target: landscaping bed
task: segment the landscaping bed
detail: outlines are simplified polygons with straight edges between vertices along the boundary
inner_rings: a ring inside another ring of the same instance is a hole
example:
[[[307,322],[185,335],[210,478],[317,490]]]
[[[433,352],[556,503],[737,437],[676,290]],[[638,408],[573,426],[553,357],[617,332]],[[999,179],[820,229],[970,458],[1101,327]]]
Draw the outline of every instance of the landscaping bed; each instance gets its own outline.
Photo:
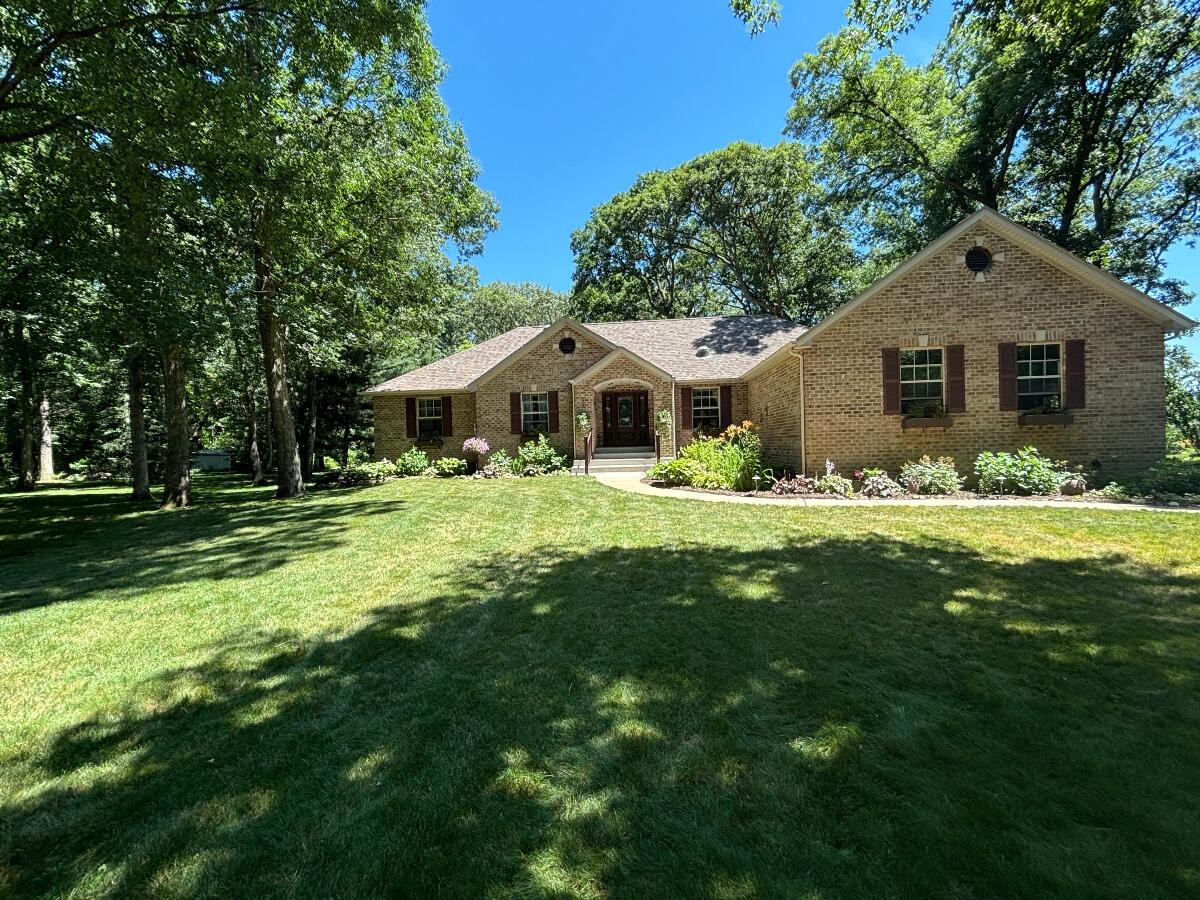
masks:
[[[1188,449],[1122,481],[1044,456],[1031,445],[1014,453],[984,451],[976,457],[970,470],[961,473],[954,458],[924,456],[906,463],[893,476],[883,469],[864,466],[844,476],[831,460],[826,459],[823,473],[799,474],[786,467],[771,467],[763,461],[757,428],[749,420],[726,430],[721,436],[696,440],[684,447],[678,457],[655,464],[644,479],[647,484],[681,490],[759,498],[786,499],[853,499],[867,501],[910,501],[916,499],[1023,499],[1069,503],[1086,501],[1179,507],[1200,507],[1200,457]]]
[[[885,503],[819,508],[688,503],[617,493],[588,478],[403,478],[361,490],[326,490],[297,502],[275,502],[240,476],[197,476],[197,506],[178,514],[129,504],[124,487],[87,484],[0,495],[0,889],[4,897],[224,896],[679,897],[1192,897],[1200,843],[1200,532],[1191,516],[1087,509],[925,509]]]
[[[647,477],[641,480],[649,486],[671,491],[743,497],[757,499],[805,501],[810,500],[847,500],[869,504],[904,504],[916,501],[967,500],[1008,500],[1049,501],[1078,504],[1085,501],[1157,506],[1168,508],[1200,508],[1200,494],[1133,496],[1135,495],[1112,496],[1100,491],[1087,491],[1082,494],[1053,493],[1033,495],[986,493],[963,490],[936,495],[907,493],[890,497],[871,497],[858,494],[843,495],[831,493],[775,494],[768,490],[752,491],[739,491],[715,488],[703,488],[681,485],[670,485],[659,479]]]

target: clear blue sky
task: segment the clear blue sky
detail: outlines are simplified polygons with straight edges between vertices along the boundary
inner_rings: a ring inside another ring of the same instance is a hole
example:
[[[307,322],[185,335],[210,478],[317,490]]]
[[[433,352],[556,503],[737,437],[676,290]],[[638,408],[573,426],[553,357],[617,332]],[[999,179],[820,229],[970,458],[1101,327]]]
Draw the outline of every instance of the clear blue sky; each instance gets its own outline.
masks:
[[[782,24],[752,39],[721,0],[583,0],[554,4],[529,0],[430,0],[429,13],[434,40],[450,69],[442,90],[453,117],[464,125],[473,153],[482,166],[481,184],[500,201],[500,228],[488,238],[483,255],[475,260],[482,280],[533,281],[564,291],[571,286],[570,233],[586,221],[592,208],[630,186],[639,172],[669,167],[738,139],[770,144],[779,141],[790,101],[788,74],[792,63],[842,24],[843,2],[785,2]],[[936,1],[934,12],[899,48],[911,61],[925,60],[945,31],[949,4]],[[1172,271],[1200,290],[1200,260],[1191,248],[1176,248],[1170,258]],[[1200,319],[1200,303],[1193,303],[1188,314]],[[1187,342],[1200,353],[1200,334]]]

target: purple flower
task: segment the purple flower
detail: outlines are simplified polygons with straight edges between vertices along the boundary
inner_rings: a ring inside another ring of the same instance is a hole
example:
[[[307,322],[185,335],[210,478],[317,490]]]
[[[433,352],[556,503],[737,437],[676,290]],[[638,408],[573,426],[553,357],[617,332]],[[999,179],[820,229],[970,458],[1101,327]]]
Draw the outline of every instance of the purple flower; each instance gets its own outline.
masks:
[[[480,437],[474,436],[466,439],[462,448],[464,452],[473,452],[482,456],[490,452],[490,446],[486,440]]]

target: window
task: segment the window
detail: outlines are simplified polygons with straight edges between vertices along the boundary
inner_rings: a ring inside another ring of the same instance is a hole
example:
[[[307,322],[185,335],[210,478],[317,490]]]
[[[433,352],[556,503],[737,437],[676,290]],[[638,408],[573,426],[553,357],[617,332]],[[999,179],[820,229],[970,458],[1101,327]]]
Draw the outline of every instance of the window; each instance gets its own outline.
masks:
[[[1061,345],[1057,342],[1036,344],[1017,344],[1017,388],[1018,410],[1061,409]]]
[[[549,433],[549,402],[547,393],[522,393],[521,398],[521,421],[523,433]]]
[[[574,353],[576,349],[576,341],[570,337],[565,337],[560,340],[558,345],[560,352],[565,355],[569,355]]]
[[[943,352],[942,348],[901,349],[900,354],[900,370],[901,412],[905,415],[927,415],[944,409]]]
[[[417,432],[420,438],[441,437],[443,428],[442,407],[442,398],[417,398]]]
[[[692,393],[692,422],[694,430],[710,434],[716,434],[720,432],[720,404],[718,388],[695,388]]]

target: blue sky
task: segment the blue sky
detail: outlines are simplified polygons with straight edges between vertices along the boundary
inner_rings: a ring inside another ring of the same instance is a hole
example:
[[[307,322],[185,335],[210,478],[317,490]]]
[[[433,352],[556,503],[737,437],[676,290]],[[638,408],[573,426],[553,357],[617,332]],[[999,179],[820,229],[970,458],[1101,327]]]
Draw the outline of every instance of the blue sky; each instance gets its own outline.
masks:
[[[550,4],[525,0],[430,0],[429,13],[434,39],[449,69],[442,91],[453,117],[464,125],[473,154],[482,166],[481,184],[500,201],[500,228],[488,238],[483,255],[475,259],[482,280],[533,281],[564,291],[571,283],[570,233],[586,222],[591,209],[630,186],[639,172],[671,166],[739,139],[768,144],[779,141],[790,101],[788,74],[792,63],[842,24],[843,3],[784,3],[782,24],[752,39],[721,0],[612,0]],[[948,4],[938,1],[931,16],[901,43],[899,50],[912,61],[926,60],[947,26]],[[1200,291],[1200,261],[1190,248],[1176,248],[1169,257],[1172,271]],[[1188,314],[1200,319],[1200,303],[1193,303]],[[1200,353],[1200,334],[1187,340]]]

